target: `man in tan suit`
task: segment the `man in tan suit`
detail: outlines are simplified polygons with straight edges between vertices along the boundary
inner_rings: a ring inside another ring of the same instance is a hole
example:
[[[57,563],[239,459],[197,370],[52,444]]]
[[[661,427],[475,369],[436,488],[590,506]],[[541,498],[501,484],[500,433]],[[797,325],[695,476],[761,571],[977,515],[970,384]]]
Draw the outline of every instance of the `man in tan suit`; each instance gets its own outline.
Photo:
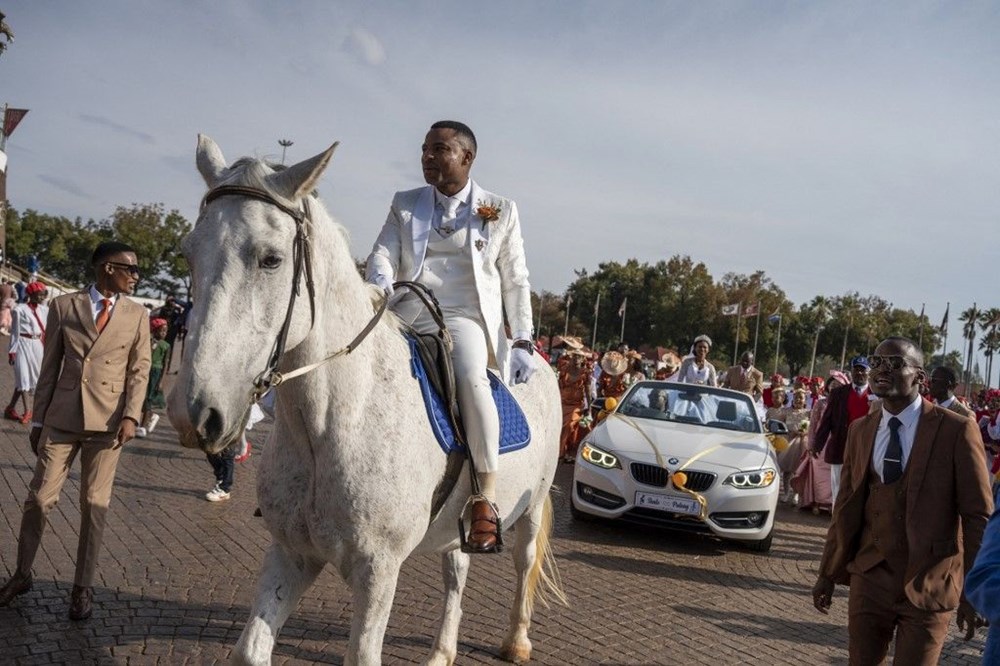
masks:
[[[740,365],[730,367],[722,377],[721,387],[737,390],[752,395],[755,387],[763,391],[763,373],[753,366],[754,356],[752,352],[746,351],[741,357]]]
[[[841,481],[841,486],[813,594],[814,606],[824,614],[830,607],[835,583],[849,584],[848,621],[850,664],[882,664],[895,633],[895,662],[902,665],[936,664],[956,607],[958,625],[970,639],[982,621],[962,593],[964,571],[971,567],[979,548],[986,523],[993,508],[980,434],[974,421],[926,402],[918,391],[925,377],[922,354],[912,340],[888,337],[869,358],[871,391],[882,399],[882,408],[858,419],[850,424]]]
[[[0,592],[0,607],[7,605],[17,596],[32,589],[31,569],[51,509],[55,506],[75,456],[81,455],[81,522],[74,585],[68,617],[76,621],[88,618],[92,611],[92,588],[117,464],[122,446],[133,438],[141,415],[149,371],[151,350],[146,309],[123,295],[132,293],[139,276],[135,251],[121,242],[103,242],[96,248],[92,258],[96,279],[93,285],[79,292],[61,296],[51,301],[45,333],[45,348],[35,396],[30,444],[38,459],[23,510],[16,571]]]

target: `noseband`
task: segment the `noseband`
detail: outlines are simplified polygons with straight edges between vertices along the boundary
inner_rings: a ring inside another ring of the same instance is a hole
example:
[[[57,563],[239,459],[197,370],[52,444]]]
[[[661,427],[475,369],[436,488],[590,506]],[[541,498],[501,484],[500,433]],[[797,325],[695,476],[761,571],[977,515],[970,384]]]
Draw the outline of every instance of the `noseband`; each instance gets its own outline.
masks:
[[[284,353],[295,303],[300,291],[300,282],[304,273],[309,300],[311,317],[310,330],[314,327],[316,312],[312,257],[308,228],[312,225],[308,197],[303,198],[303,209],[290,208],[262,189],[235,185],[221,185],[208,191],[203,198],[200,208],[202,213],[211,202],[223,196],[236,196],[255,199],[276,207],[294,220],[296,225],[296,232],[293,244],[293,268],[292,287],[285,316],[265,369],[255,377],[251,394],[251,402],[256,402],[269,390],[286,380],[306,373],[341,355],[348,354],[372,331],[386,309],[388,299],[384,299],[380,307],[361,333],[347,345],[320,361],[286,373],[279,373],[278,365]]]

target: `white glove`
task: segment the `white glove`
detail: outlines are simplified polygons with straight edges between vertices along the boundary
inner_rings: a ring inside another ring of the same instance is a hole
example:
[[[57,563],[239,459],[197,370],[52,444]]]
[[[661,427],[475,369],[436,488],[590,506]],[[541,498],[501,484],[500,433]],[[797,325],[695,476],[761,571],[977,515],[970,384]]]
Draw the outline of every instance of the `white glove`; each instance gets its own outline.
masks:
[[[379,287],[384,291],[387,298],[392,296],[394,292],[392,281],[382,274],[376,274],[372,279],[372,283]]]
[[[513,348],[511,359],[511,375],[514,384],[526,382],[534,372],[536,368],[532,354],[525,349],[517,348]]]

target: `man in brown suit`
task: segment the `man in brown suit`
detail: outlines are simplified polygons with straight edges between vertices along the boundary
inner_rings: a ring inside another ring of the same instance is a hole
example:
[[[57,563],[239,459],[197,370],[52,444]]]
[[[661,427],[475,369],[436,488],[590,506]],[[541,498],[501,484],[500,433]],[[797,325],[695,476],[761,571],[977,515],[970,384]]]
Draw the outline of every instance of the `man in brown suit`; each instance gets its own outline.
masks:
[[[906,665],[937,664],[950,619],[958,608],[957,621],[969,640],[982,621],[962,594],[963,574],[974,562],[993,505],[980,435],[974,421],[928,403],[918,393],[925,376],[922,354],[913,342],[904,338],[889,338],[880,344],[870,359],[870,388],[882,401],[882,408],[851,423],[842,474],[842,497],[837,501],[813,594],[814,606],[824,614],[830,607],[835,583],[849,584],[848,621],[850,664],[882,664],[895,633],[895,664]]]
[[[763,373],[753,366],[754,356],[752,352],[747,351],[742,354],[740,364],[727,369],[721,381],[721,386],[743,392],[752,395],[755,387],[763,391]]]
[[[31,569],[51,509],[55,506],[75,456],[81,455],[81,522],[74,584],[68,616],[75,621],[88,618],[92,611],[92,588],[117,464],[122,446],[133,438],[141,415],[148,377],[151,351],[146,308],[123,295],[132,293],[139,276],[135,251],[121,242],[103,242],[95,249],[92,259],[96,277],[94,285],[79,292],[60,296],[51,302],[46,326],[44,353],[34,401],[30,443],[38,458],[22,514],[16,572],[0,591],[0,607],[7,605],[17,596],[29,591],[32,585]]]

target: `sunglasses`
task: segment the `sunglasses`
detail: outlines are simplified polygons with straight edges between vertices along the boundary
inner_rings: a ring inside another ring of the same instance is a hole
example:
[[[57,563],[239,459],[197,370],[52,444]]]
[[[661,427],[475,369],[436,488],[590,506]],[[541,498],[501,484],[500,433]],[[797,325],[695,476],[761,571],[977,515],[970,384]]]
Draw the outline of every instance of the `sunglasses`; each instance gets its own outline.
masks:
[[[123,270],[134,276],[139,276],[140,272],[139,268],[135,265],[127,264],[116,262],[110,262],[111,261],[104,263],[115,268]]]
[[[921,367],[908,363],[904,357],[899,355],[892,355],[884,356],[874,355],[867,358],[872,369],[878,369],[884,366],[891,371],[896,371],[906,367]]]

